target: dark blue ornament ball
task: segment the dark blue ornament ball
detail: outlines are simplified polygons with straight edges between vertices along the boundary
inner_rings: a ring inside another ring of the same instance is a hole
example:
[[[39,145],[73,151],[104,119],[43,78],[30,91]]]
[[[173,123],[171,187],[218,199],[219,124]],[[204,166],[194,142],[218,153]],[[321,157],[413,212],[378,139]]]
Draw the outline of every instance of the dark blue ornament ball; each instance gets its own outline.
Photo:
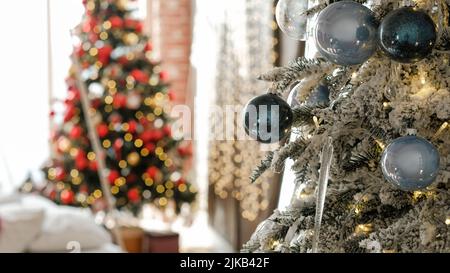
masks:
[[[329,61],[344,66],[362,64],[372,56],[377,48],[377,38],[378,22],[375,17],[373,12],[365,6],[353,1],[340,1],[330,5],[323,10],[318,15],[314,33],[315,37],[316,46],[321,55]]]
[[[425,139],[415,136],[406,136],[397,139],[387,146],[382,155],[381,162],[382,171],[385,179],[400,189],[407,191],[414,191],[423,189],[432,184],[436,178],[439,172],[440,156],[435,146]]]
[[[252,138],[262,143],[274,143],[279,141],[288,134],[293,122],[293,114],[291,108],[285,101],[275,94],[265,94],[251,99],[244,108],[244,128],[246,133]]]
[[[428,56],[432,51],[436,43],[437,36],[435,24],[428,14],[422,10],[409,7],[406,7],[394,10],[387,15],[383,20],[379,29],[379,40],[381,49],[393,60],[403,63],[411,63],[416,62]]]

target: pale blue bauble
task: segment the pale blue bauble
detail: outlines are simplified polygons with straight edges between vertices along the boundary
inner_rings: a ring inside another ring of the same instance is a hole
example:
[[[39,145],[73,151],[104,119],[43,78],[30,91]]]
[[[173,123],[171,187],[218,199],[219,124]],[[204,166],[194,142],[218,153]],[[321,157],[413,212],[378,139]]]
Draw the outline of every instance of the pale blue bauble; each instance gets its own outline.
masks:
[[[302,84],[301,81],[300,83],[296,84],[291,90],[287,99],[287,103],[289,104],[292,109],[301,105],[301,103],[298,98],[300,87],[301,89]]]
[[[277,23],[281,30],[289,37],[295,40],[299,40],[304,41],[307,39],[307,16],[303,13],[308,10],[308,0],[279,0],[277,4],[275,12],[276,18]]]
[[[439,172],[440,156],[435,146],[425,139],[415,136],[406,136],[397,139],[387,146],[382,155],[381,162],[381,167],[385,178],[391,183],[401,189],[407,191],[414,191],[423,189],[432,184],[436,178]]]
[[[352,1],[341,1],[332,4],[320,12],[318,16],[315,31],[315,40],[317,49],[321,54],[325,58],[329,61],[344,66],[362,64],[372,56],[377,48],[377,39],[378,23],[372,11],[363,5]]]

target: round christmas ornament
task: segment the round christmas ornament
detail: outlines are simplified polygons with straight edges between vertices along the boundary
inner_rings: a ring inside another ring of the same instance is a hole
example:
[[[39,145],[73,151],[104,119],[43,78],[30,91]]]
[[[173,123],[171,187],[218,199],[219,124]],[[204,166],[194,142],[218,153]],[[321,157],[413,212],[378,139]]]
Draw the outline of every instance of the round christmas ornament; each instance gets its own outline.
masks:
[[[416,136],[406,136],[397,139],[387,146],[382,155],[381,162],[381,167],[385,178],[391,183],[401,189],[407,191],[413,191],[422,189],[432,184],[438,175],[440,159],[437,149],[427,140]]]
[[[383,20],[379,29],[379,38],[380,46],[385,53],[393,60],[404,63],[411,63],[419,61],[429,55],[432,51],[437,39],[437,34],[434,22],[425,11],[409,7],[404,7],[390,12]]]
[[[288,133],[293,121],[293,114],[289,105],[277,95],[273,94],[266,94],[254,98],[248,102],[244,109],[244,128],[247,134],[252,138],[262,143],[274,143],[280,141]]]
[[[104,90],[105,90],[103,85],[97,82],[92,82],[94,83],[90,83],[88,87],[89,92],[90,93],[88,94],[93,96],[91,97],[98,98],[104,95]]]
[[[312,91],[308,99],[307,100],[307,104],[312,105],[328,105],[330,102],[330,97],[329,99],[330,92],[328,87],[324,85],[320,84],[317,88]]]
[[[299,84],[296,84],[289,94],[287,101],[291,108],[293,108],[297,107],[301,105],[301,103],[298,98],[298,94],[301,87],[301,83],[297,83]]]
[[[321,84],[316,88],[312,91],[310,95],[306,101],[306,104],[311,105],[327,105],[330,103],[329,94],[329,88],[325,85]],[[293,108],[300,106],[302,103],[299,101],[298,96],[301,86],[302,83],[298,83],[291,91],[288,97],[287,101],[289,105]]]
[[[283,32],[289,37],[296,40],[305,41],[307,38],[307,17],[304,13],[308,10],[308,0],[281,0],[277,2],[276,11],[276,20],[278,25]]]
[[[341,1],[332,4],[319,13],[315,30],[315,40],[317,49],[321,54],[325,58],[331,62],[344,66],[361,64],[370,58],[376,50],[377,46],[377,33],[378,23],[372,11],[366,7],[358,3],[351,1]]]
[[[62,191],[60,195],[61,203],[66,205],[71,204],[74,202],[74,192],[66,189]]]
[[[137,92],[135,91],[131,91],[127,96],[127,102],[126,104],[129,109],[136,110],[140,107],[142,103],[142,99],[141,95]]]

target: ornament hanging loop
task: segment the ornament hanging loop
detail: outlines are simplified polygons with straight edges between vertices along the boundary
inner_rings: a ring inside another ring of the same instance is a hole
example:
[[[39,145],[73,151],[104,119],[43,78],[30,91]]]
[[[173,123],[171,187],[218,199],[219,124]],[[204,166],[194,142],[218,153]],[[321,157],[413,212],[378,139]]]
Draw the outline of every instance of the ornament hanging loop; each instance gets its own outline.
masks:
[[[407,128],[406,131],[406,135],[409,136],[417,136],[417,129],[411,128]]]

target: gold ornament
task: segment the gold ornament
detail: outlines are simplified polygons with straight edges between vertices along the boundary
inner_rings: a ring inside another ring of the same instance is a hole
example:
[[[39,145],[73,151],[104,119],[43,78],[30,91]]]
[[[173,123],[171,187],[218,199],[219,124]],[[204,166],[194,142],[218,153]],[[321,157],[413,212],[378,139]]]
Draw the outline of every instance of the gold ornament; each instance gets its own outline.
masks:
[[[134,152],[130,153],[127,157],[127,161],[131,166],[135,166],[139,163],[140,159],[140,157],[138,153],[137,152]]]
[[[128,45],[135,45],[139,42],[139,38],[138,35],[132,32],[125,34],[123,38],[124,43]]]
[[[118,0],[116,4],[119,9],[123,11],[123,10],[127,10],[128,4],[128,0]]]
[[[58,149],[62,152],[67,153],[71,147],[71,142],[65,137],[60,137],[58,141]]]

